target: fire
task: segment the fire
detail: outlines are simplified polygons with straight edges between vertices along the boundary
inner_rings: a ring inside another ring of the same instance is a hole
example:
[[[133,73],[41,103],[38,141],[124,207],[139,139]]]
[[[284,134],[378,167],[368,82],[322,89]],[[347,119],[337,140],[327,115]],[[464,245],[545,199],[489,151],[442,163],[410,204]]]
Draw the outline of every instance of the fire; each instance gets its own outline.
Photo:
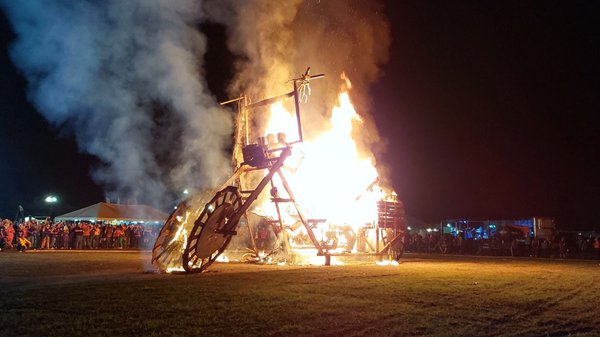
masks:
[[[265,136],[270,135],[275,135],[278,133],[282,132],[289,136],[296,135],[297,131],[295,128],[295,118],[292,113],[286,110],[282,102],[278,102],[272,105],[271,105],[269,121],[265,131]]]
[[[379,180],[373,154],[359,151],[355,137],[357,133],[355,129],[363,124],[363,120],[354,107],[349,94],[351,87],[350,81],[342,75],[346,83],[341,89],[324,131],[311,139],[304,138],[299,134],[300,128],[299,119],[280,102],[270,105],[270,117],[256,143],[248,144],[248,123],[246,119],[246,146],[242,149],[246,171],[237,171],[225,184],[239,210],[229,218],[218,218],[214,213],[214,201],[222,192],[206,191],[191,198],[179,207],[165,225],[161,238],[167,237],[168,241],[159,240],[153,251],[153,262],[168,272],[197,268],[188,264],[195,257],[197,262],[197,246],[209,243],[215,235],[199,236],[205,223],[226,225],[231,220],[238,224],[240,213],[249,210],[242,207],[244,201],[255,203],[250,211],[262,221],[260,236],[253,234],[251,222],[246,219],[253,246],[251,252],[242,256],[241,261],[284,264],[292,261],[298,264],[341,265],[335,256],[344,256],[349,253],[380,254],[385,251],[399,258],[400,240],[403,211],[393,192],[384,191],[378,184]],[[264,250],[268,236],[263,229],[271,223],[276,239],[270,251]],[[215,262],[239,261],[232,249],[230,256],[220,255]],[[238,178],[240,192],[250,195],[245,200],[239,192],[234,199],[236,188],[229,185]],[[271,185],[262,196],[270,195],[271,198],[257,198],[269,181]],[[308,71],[302,78],[302,90],[306,90]],[[277,164],[267,170],[263,166],[272,159]],[[257,177],[260,182],[260,189],[252,190]],[[230,241],[225,241],[220,249],[224,249]],[[188,242],[189,235],[197,241]],[[296,94],[297,82],[293,82]],[[387,261],[390,266],[396,263]],[[260,155],[254,153],[258,148]],[[255,239],[262,241],[258,245]]]
[[[382,189],[377,185],[378,175],[372,156],[360,155],[355,141],[352,137],[354,126],[360,126],[363,122],[353,105],[348,91],[352,87],[346,78],[346,83],[340,92],[337,103],[331,112],[328,129],[313,139],[306,140],[301,144],[294,144],[294,155],[287,160],[284,174],[290,185],[296,200],[309,219],[322,219],[327,220],[317,224],[315,234],[323,241],[327,241],[327,232],[340,228],[351,228],[355,235],[365,224],[373,224],[377,219],[377,203],[384,195]],[[295,116],[284,108],[283,104],[278,103],[271,106],[271,113],[265,132],[265,136],[283,132],[295,136]],[[262,205],[263,210],[275,220],[277,216],[275,208],[269,200]],[[290,212],[282,212],[283,222],[291,226],[296,221]],[[285,191],[276,177],[274,181],[280,192]],[[300,229],[291,235],[302,233]],[[344,245],[342,241],[337,244]],[[344,240],[344,236],[339,237]]]
[[[183,272],[185,271],[183,267],[184,266],[178,266],[176,267],[169,267],[165,269],[165,273]]]
[[[377,261],[376,264],[380,266],[398,266],[400,265],[398,261],[392,260],[380,260],[382,261]]]
[[[177,216],[176,218],[181,225],[178,228],[175,235],[174,235],[172,240],[168,243],[171,244],[175,244],[179,243],[181,246],[181,251],[183,252],[185,248],[184,244],[187,240],[187,233],[186,226],[190,226],[186,224],[188,224],[189,218],[191,212],[187,211],[186,212],[185,217]]]
[[[330,121],[331,128],[312,141],[307,141],[304,147],[305,158],[300,169],[293,175],[292,182],[298,187],[296,192],[299,202],[309,208],[317,218],[327,218],[331,223],[351,225],[354,229],[356,225],[374,221],[376,217],[376,203],[364,203],[363,196],[368,187],[377,179],[377,173],[371,158],[359,158],[355,141],[351,138],[353,122],[362,123],[351,102],[347,92],[341,92],[339,99],[339,104],[334,107]]]

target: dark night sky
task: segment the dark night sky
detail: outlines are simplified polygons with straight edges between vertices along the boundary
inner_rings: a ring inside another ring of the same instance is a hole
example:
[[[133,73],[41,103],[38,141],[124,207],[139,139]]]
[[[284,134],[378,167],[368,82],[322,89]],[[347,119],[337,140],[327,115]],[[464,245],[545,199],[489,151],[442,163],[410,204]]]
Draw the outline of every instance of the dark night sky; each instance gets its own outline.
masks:
[[[536,216],[554,216],[562,228],[587,228],[600,226],[600,178],[598,108],[600,46],[599,5],[593,2],[469,1],[387,1],[386,10],[392,29],[392,43],[390,59],[379,82],[372,86],[375,120],[388,145],[388,151],[378,159],[391,169],[394,184],[410,215],[432,222],[447,218],[514,218]],[[0,124],[0,217],[13,217],[20,203],[28,214],[46,213],[43,198],[49,193],[57,193],[61,198],[58,211],[66,211],[103,200],[103,191],[90,180],[88,173],[95,160],[79,153],[75,144],[68,135],[58,135],[26,101],[25,83],[8,60],[7,49],[13,35],[5,18],[0,16],[1,67]],[[223,31],[219,27],[205,26],[210,48],[206,62],[221,62],[228,54],[220,51]],[[225,84],[215,81],[224,74],[209,71],[208,80],[216,95],[221,96]],[[212,68],[231,76],[224,66]]]

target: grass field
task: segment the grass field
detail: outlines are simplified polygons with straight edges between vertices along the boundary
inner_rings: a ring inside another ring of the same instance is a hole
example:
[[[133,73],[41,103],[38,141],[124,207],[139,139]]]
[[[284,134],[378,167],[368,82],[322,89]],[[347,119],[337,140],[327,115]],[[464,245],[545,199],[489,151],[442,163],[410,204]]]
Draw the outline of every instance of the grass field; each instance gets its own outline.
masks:
[[[0,253],[0,336],[600,336],[600,267],[597,261],[559,261],[547,260],[445,257],[408,257],[398,266],[378,266],[371,263],[326,267],[309,267],[225,264],[214,265],[207,273],[191,275],[166,275],[147,273],[149,254],[130,252],[29,252],[24,254]]]

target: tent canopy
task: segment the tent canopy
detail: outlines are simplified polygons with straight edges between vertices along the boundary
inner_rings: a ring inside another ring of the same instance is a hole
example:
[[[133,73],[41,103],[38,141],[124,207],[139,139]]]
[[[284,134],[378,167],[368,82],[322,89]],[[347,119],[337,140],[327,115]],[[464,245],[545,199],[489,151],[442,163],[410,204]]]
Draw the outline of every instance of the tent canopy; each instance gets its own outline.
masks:
[[[146,205],[114,204],[101,202],[96,204],[77,210],[55,217],[55,221],[132,221],[155,222],[153,221],[163,222],[168,218],[168,214],[165,213]]]

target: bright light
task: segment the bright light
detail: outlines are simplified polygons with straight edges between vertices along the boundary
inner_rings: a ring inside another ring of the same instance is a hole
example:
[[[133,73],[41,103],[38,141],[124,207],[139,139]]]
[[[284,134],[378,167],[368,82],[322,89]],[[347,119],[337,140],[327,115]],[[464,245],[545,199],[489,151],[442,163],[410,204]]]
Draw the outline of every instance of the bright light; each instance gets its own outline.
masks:
[[[55,203],[59,200],[58,199],[56,196],[50,195],[45,198],[45,202],[50,203]]]
[[[189,190],[188,189],[184,189],[183,193],[184,195],[188,195],[189,194]]]
[[[413,229],[409,226],[408,225],[407,230],[411,230]]]
[[[376,264],[380,266],[399,266],[399,262],[395,260],[382,260],[380,261],[376,261]]]
[[[285,178],[294,192],[294,199],[301,205],[306,216],[310,218],[328,220],[318,225],[317,234],[329,232],[326,227],[337,225],[350,226],[356,233],[367,223],[376,223],[378,216],[377,201],[382,199],[385,194],[375,182],[378,177],[373,156],[361,151],[354,138],[353,127],[360,127],[363,121],[352,104],[348,91],[349,82],[342,90],[326,124],[321,132],[294,147],[295,153],[290,157],[284,170]],[[280,102],[271,106],[270,115],[264,134],[267,138],[272,134],[283,132],[289,135],[297,135],[296,120],[294,113],[286,110],[283,104]],[[262,211],[274,219],[283,218],[283,222],[292,224],[296,222],[294,211],[279,212],[270,200],[265,199],[265,203],[261,205]],[[276,177],[274,183],[280,192],[285,191],[281,180]],[[323,193],[324,189],[335,192],[335,198],[332,198],[331,193]],[[293,235],[301,233],[301,229]]]

